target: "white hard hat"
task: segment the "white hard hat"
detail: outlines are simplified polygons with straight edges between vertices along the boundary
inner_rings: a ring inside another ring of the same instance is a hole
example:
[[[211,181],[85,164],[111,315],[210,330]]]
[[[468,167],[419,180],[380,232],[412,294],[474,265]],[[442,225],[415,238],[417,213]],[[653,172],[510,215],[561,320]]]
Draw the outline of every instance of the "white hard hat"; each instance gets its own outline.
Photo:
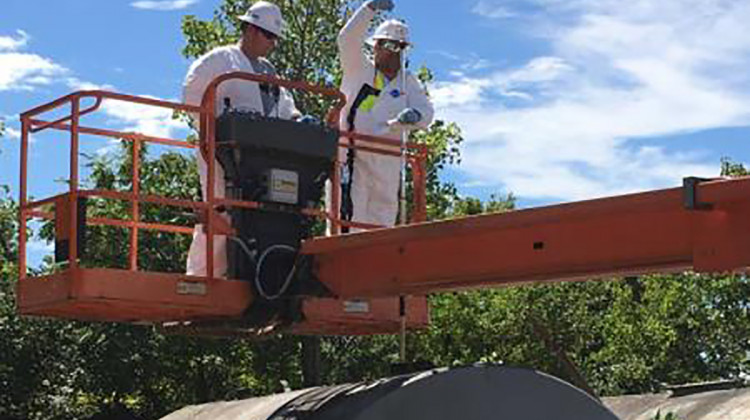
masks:
[[[243,21],[259,27],[272,33],[279,37],[282,36],[283,30],[285,25],[280,8],[275,4],[265,1],[258,1],[251,6],[244,15],[240,16],[239,19]]]
[[[409,28],[403,21],[392,19],[384,22],[379,25],[370,39],[369,41],[372,45],[378,40],[393,40],[408,44],[409,44]]]

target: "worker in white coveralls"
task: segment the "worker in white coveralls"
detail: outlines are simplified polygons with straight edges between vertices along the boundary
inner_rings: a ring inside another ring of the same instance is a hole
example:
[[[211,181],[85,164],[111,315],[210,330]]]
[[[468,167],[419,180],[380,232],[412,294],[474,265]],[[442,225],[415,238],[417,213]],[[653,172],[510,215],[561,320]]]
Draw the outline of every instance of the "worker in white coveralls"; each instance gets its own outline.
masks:
[[[409,31],[406,24],[397,20],[388,20],[379,25],[371,38],[367,39],[367,32],[378,11],[391,11],[394,6],[392,0],[372,0],[364,3],[352,16],[338,35],[338,44],[343,72],[341,89],[348,101],[342,112],[340,124],[342,129],[399,140],[403,132],[427,127],[432,121],[434,109],[425,91],[417,78],[402,67],[402,56],[409,45]],[[401,158],[357,150],[339,158],[344,164],[342,180],[342,218],[357,222],[385,226],[394,226],[398,213],[398,198]],[[364,42],[369,43],[373,48],[372,60],[363,53]]]
[[[274,66],[265,58],[273,49],[281,36],[285,24],[279,7],[269,2],[259,1],[252,5],[243,16],[238,17],[241,21],[241,38],[237,44],[216,48],[198,59],[191,65],[184,83],[184,103],[192,105],[200,105],[204,92],[212,80],[221,75],[232,72],[242,72],[271,75],[277,75]],[[216,116],[220,115],[227,108],[251,112],[258,112],[266,116],[288,119],[295,119],[301,116],[290,93],[284,89],[239,79],[227,80],[219,85],[216,95]],[[206,238],[202,225],[198,224],[195,229],[187,261],[187,275],[205,276],[207,271]],[[225,236],[217,235],[214,240],[214,277],[225,277],[227,270],[227,240]],[[206,145],[201,145],[201,151],[198,155],[198,166],[203,197],[207,196],[207,181]],[[215,167],[214,189],[216,198],[225,198],[225,182],[223,169],[216,160]]]

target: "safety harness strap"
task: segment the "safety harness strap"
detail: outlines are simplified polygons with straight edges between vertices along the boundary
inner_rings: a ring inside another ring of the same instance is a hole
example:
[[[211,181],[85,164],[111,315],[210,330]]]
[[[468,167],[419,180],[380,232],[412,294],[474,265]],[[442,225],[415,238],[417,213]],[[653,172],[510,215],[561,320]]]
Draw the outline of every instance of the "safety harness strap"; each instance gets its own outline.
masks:
[[[364,84],[358,93],[351,107],[347,116],[347,120],[349,131],[355,131],[355,119],[358,112],[369,112],[373,109],[380,94],[385,85],[385,79],[381,72],[376,72],[374,87],[368,84]],[[351,221],[353,217],[353,200],[351,195],[351,191],[353,179],[355,152],[354,148],[348,148],[346,166],[342,170],[341,185],[342,199],[340,213],[341,220]],[[341,232],[346,233],[349,231],[348,227],[343,227]],[[353,144],[353,140],[349,139],[350,145]]]

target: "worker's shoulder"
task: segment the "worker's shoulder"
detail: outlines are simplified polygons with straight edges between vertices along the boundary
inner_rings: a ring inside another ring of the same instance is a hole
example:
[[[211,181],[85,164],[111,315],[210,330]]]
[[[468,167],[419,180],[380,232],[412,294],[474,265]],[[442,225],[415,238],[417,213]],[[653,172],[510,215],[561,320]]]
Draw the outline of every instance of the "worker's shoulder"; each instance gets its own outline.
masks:
[[[229,62],[240,52],[239,46],[235,44],[234,44],[217,47],[204,54],[194,61],[191,67],[196,68],[200,66],[212,65]]]

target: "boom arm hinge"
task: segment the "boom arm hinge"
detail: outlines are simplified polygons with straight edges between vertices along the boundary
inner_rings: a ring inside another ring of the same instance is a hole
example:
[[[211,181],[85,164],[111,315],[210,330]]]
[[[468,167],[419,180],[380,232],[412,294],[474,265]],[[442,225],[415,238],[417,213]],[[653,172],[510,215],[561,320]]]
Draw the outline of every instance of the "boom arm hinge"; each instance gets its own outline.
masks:
[[[697,186],[702,182],[710,181],[712,179],[696,177],[687,177],[683,179],[683,200],[685,209],[690,210],[705,211],[713,209],[713,204],[709,203],[700,202],[697,193]]]

